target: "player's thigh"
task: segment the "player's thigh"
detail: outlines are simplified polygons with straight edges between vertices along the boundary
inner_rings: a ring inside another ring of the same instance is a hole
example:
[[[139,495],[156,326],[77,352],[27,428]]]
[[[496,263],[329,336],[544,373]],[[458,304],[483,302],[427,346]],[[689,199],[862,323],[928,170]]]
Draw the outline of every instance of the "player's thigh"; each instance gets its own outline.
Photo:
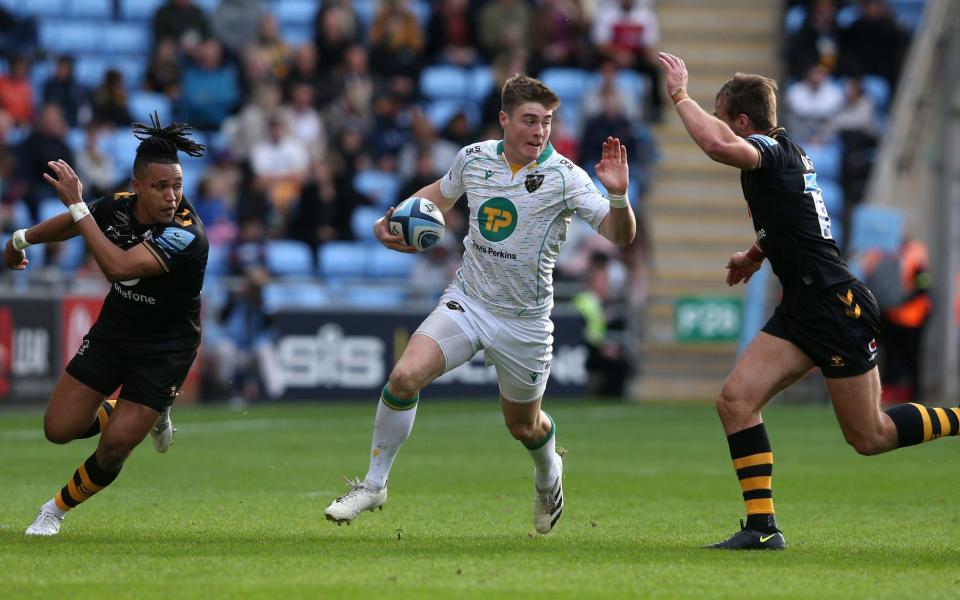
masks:
[[[501,396],[515,404],[530,404],[536,402],[543,396],[551,370],[553,342],[553,323],[548,317],[533,319],[517,319],[503,320],[501,327],[494,341],[486,350],[486,359],[488,363],[494,365],[496,369]]]
[[[775,395],[790,385],[815,366],[807,355],[790,341],[761,331],[750,343],[737,361],[733,370],[724,383],[719,402],[736,403],[742,411],[757,412]]]
[[[541,411],[542,400],[542,396],[528,402],[517,402],[506,397],[501,394],[500,399],[501,411],[503,415],[505,425],[511,429],[514,425],[521,424],[532,426],[537,423],[538,418]]]
[[[848,441],[870,439],[896,432],[890,430],[893,426],[885,421],[880,407],[881,385],[878,368],[874,367],[868,371],[855,376],[839,378],[826,378],[826,383],[838,422],[845,437]]]
[[[54,441],[63,442],[73,439],[87,430],[95,418],[98,409],[105,398],[105,394],[86,385],[65,371],[61,376],[50,398],[44,414],[44,430],[48,438]]]
[[[442,297],[439,305],[421,324],[411,337],[410,341],[392,371],[390,379],[392,384],[408,389],[420,389],[444,373],[470,360],[480,350],[480,341],[475,332],[475,325],[467,316],[463,305],[464,299],[457,301],[450,300],[448,292]]]

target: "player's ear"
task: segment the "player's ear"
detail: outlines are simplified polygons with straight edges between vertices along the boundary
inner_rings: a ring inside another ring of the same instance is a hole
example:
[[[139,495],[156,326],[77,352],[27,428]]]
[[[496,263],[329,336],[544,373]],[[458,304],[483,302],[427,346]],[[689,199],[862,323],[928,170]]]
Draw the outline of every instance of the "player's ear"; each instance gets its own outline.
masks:
[[[507,113],[502,110],[499,113],[499,120],[501,127],[505,127],[509,119]]]
[[[140,181],[135,176],[131,178],[131,186],[134,192],[134,193],[139,194],[141,185]]]

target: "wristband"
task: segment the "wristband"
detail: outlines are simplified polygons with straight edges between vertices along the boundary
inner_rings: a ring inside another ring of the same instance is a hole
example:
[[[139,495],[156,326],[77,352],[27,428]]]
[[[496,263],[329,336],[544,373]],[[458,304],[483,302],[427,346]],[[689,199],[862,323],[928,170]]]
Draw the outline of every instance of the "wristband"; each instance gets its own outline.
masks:
[[[614,208],[626,208],[629,204],[628,198],[626,193],[622,195],[612,194],[608,194],[607,198],[611,207]]]
[[[686,93],[686,88],[684,87],[679,87],[674,90],[674,91],[670,92],[669,96],[672,98],[677,94],[681,92]]]
[[[68,207],[74,221],[74,222],[78,222],[82,219],[90,214],[89,209],[85,203],[81,201],[81,202],[70,204]]]
[[[12,235],[12,245],[14,249],[21,252],[31,245],[25,238],[26,229],[20,229],[15,231]]]
[[[684,93],[682,98],[679,98],[681,99],[675,101],[675,106],[679,106],[682,102],[688,101],[692,101],[693,100],[689,96]]]
[[[757,263],[762,263],[765,257],[765,255],[761,249],[755,244],[746,252],[747,258]]]

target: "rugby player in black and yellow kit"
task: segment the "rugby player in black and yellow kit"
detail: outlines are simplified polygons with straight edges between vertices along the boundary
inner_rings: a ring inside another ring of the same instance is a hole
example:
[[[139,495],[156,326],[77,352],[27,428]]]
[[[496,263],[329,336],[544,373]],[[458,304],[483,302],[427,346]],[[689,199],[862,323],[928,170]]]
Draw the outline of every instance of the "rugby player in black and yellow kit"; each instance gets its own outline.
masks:
[[[872,293],[849,272],[832,237],[830,218],[825,207],[812,161],[776,122],[775,81],[758,75],[738,74],[722,86],[716,97],[713,117],[686,94],[688,75],[683,60],[663,52],[658,59],[665,70],[667,89],[690,136],[712,160],[741,169],[741,184],[756,232],[756,241],[748,251],[735,253],[728,262],[727,285],[748,281],[766,257],[783,288],[783,300],[763,329],[747,347],[724,384],[716,402],[746,506],[747,520],[730,538],[707,547],[722,549],[783,549],[787,545],[776,523],[772,495],[773,452],[759,411],[774,396],[816,366],[822,371],[844,438],[860,454],[873,455],[959,433],[960,408],[929,408],[916,404],[903,404],[880,411],[881,386],[876,364],[879,311]]]
[[[182,196],[183,175],[177,152],[200,157],[206,149],[188,138],[189,127],[180,123],[162,127],[154,114],[151,126],[134,124],[134,133],[140,141],[133,168],[132,193],[120,193],[84,204],[81,183],[71,166],[62,160],[49,163],[51,173],[44,176],[70,211],[15,234],[3,251],[7,266],[21,270],[29,264],[24,251],[31,244],[61,241],[79,234],[112,286],[100,314],[58,382],[44,414],[44,432],[48,440],[59,444],[100,434],[97,450],[83,462],[55,497],[43,505],[34,523],[26,531],[27,535],[56,535],[66,513],[114,481],[128,455],[150,433],[158,450],[164,452],[172,442],[173,429],[168,412],[194,360],[200,340],[200,295],[207,259],[208,245],[203,226],[188,200]],[[119,388],[118,401],[104,400]]]

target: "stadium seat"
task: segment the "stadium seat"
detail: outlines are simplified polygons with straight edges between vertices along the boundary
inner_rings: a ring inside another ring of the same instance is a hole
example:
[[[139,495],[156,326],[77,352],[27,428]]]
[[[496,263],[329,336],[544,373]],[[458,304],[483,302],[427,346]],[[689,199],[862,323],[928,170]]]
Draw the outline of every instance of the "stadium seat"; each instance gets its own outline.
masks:
[[[784,33],[789,36],[798,32],[801,28],[807,16],[807,10],[805,6],[797,4],[786,11],[784,18]]]
[[[557,67],[545,69],[541,74],[540,80],[555,92],[560,98],[563,103],[573,103],[579,105],[581,96],[588,87],[590,75],[582,69]]]
[[[30,211],[26,204],[20,200],[16,200],[12,203],[11,210],[10,230],[15,230],[23,228],[28,228],[34,224]]]
[[[78,83],[92,89],[98,87],[103,81],[105,73],[110,69],[118,70],[122,75],[126,89],[133,89],[138,88],[146,68],[145,61],[141,57],[119,56],[114,56],[102,54],[84,54],[77,57],[75,65],[75,77]]]
[[[430,102],[425,108],[425,115],[435,129],[442,130],[450,121],[455,115],[461,112],[467,113],[469,109],[467,108],[465,103],[459,100],[449,99],[441,99]],[[471,118],[468,114],[468,120]]]
[[[315,282],[281,282],[268,283],[263,289],[263,295],[264,309],[269,313],[294,309],[318,310],[328,307],[331,301],[331,294],[326,288]]]
[[[837,10],[836,17],[836,23],[841,29],[845,29],[849,27],[859,18],[860,14],[859,8],[856,4],[852,4]]]
[[[296,25],[312,25],[317,12],[319,3],[312,0],[276,0],[272,5],[272,13],[281,25],[289,24]]]
[[[308,43],[312,43],[314,33],[313,26],[288,24],[281,24],[281,37],[286,44],[294,46],[300,45]]]
[[[397,175],[386,171],[368,170],[358,172],[354,177],[353,183],[357,191],[371,198],[378,206],[386,208],[395,204],[397,200],[397,196],[401,183]]]
[[[352,307],[365,308],[380,308],[385,309],[398,307],[403,305],[406,299],[406,293],[404,289],[397,287],[362,285],[348,286],[340,296],[348,304]]]
[[[431,100],[462,100],[468,97],[470,88],[467,70],[460,67],[445,65],[436,65],[425,68],[421,73],[419,86],[422,95]]]
[[[69,20],[44,19],[40,22],[38,34],[40,45],[49,52],[56,54],[72,54],[101,51],[103,50],[103,34],[97,20],[86,20],[82,21],[73,19]]]
[[[482,102],[493,90],[496,84],[492,68],[488,65],[477,65],[470,70],[469,94],[472,99],[477,102]]]
[[[394,251],[378,244],[371,249],[367,262],[367,275],[377,279],[405,279],[409,277],[417,261],[417,255]]]
[[[145,122],[149,122],[150,115],[156,110],[160,120],[164,125],[169,124],[172,120],[172,109],[170,99],[164,94],[142,90],[135,90],[130,93],[128,103],[130,113],[134,121]]]
[[[912,31],[916,30],[922,19],[927,0],[890,0],[891,7],[896,14],[898,19],[904,26]]]
[[[627,69],[622,69],[617,73],[616,80],[617,86],[621,91],[634,98],[637,98],[641,104],[648,93],[648,80],[640,75],[635,71]]]
[[[381,208],[365,206],[359,206],[354,209],[351,215],[351,231],[356,239],[362,241],[375,241],[375,236],[373,230],[373,225],[376,220],[383,216],[384,212]]]
[[[375,17],[378,6],[379,0],[354,0],[353,4],[353,8],[357,15],[363,30],[364,36],[369,29]]]
[[[886,112],[889,107],[891,96],[891,92],[889,84],[885,78],[874,75],[865,75],[862,79],[862,85],[864,93],[873,100],[878,110]]]
[[[47,16],[59,16],[65,14],[69,4],[68,0],[22,0],[15,7],[20,14],[42,17]]]
[[[313,274],[313,259],[311,249],[306,243],[295,240],[269,240],[266,247],[266,259],[267,267],[271,274],[282,276],[307,276]]]
[[[129,130],[120,129],[115,131],[112,135],[104,135],[102,147],[103,151],[110,156],[116,165],[119,172],[125,174],[131,172],[133,163],[140,140],[133,136]]]
[[[821,178],[839,180],[841,165],[841,150],[839,142],[827,142],[829,143],[818,144],[810,143],[803,147],[807,155],[813,163],[819,177]]]
[[[152,32],[147,24],[131,23],[110,23],[105,26],[101,24],[98,32],[101,37],[101,49],[107,52],[127,55],[132,54],[142,54],[141,61],[149,54],[152,37]]]
[[[80,17],[102,19],[111,19],[113,15],[113,0],[70,0],[67,5],[65,14],[72,17]],[[53,15],[58,13],[49,13]]]
[[[82,236],[78,236],[63,242],[56,260],[57,266],[63,271],[67,273],[72,273],[78,269],[86,260],[87,252],[86,245]]]
[[[39,220],[42,221],[55,217],[68,210],[57,196],[41,199],[39,204],[38,211]]]
[[[151,19],[156,11],[166,0],[121,0],[120,16],[125,19],[132,19],[147,20]]]
[[[426,0],[410,0],[408,3],[408,7],[414,14],[416,16],[421,28],[426,32],[431,14],[431,8],[430,3]]]
[[[195,159],[181,154],[180,159],[181,168],[183,173],[183,193],[188,199],[195,200],[199,192],[199,188],[207,168],[207,162],[202,159]]]
[[[894,252],[900,247],[903,236],[903,215],[898,209],[867,204],[860,204],[853,210],[850,242],[848,249],[851,254],[863,252],[872,249],[877,249],[887,252]]]
[[[358,242],[328,242],[318,249],[319,275],[328,280],[335,281],[350,278],[362,278],[366,270],[367,257],[372,246],[368,243]]]
[[[74,127],[69,130],[66,137],[67,144],[75,154],[82,150],[86,142],[87,134],[85,129],[78,127]]]
[[[218,277],[226,274],[229,269],[229,248],[224,245],[212,244],[209,245],[206,272],[207,277]]]

